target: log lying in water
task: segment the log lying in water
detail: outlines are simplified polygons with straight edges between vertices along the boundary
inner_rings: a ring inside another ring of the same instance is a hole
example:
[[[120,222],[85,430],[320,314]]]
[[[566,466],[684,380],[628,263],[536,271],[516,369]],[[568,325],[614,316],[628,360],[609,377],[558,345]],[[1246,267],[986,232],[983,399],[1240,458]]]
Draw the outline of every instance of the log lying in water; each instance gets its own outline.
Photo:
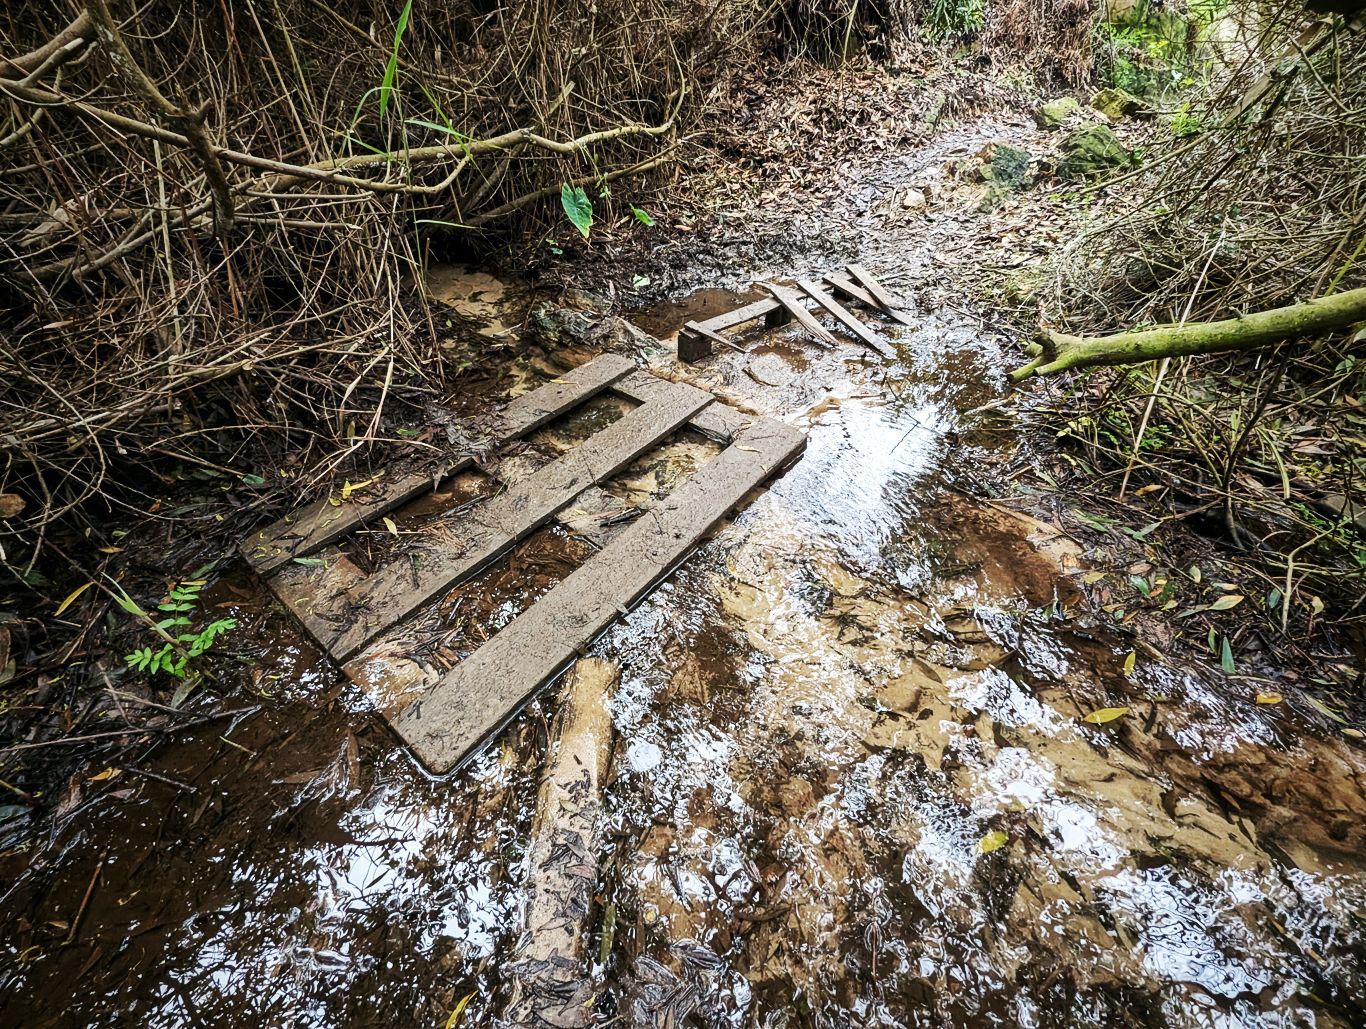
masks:
[[[602,789],[611,753],[610,691],[617,678],[617,665],[600,659],[586,658],[577,661],[565,678],[559,714],[551,740],[530,838],[527,879],[529,897],[524,930],[510,969],[515,978],[513,995],[504,1020],[509,1027],[568,1027],[589,1025],[593,1018],[592,1004],[598,990],[585,969],[587,936],[601,844]]]
[[[1046,329],[1041,330],[1039,342],[1030,346],[1035,359],[1009,374],[1013,382],[1034,375],[1049,375],[1069,369],[1132,364],[1164,358],[1246,350],[1335,331],[1366,320],[1366,287],[1314,300],[1219,321],[1163,326],[1092,338],[1078,337]]]

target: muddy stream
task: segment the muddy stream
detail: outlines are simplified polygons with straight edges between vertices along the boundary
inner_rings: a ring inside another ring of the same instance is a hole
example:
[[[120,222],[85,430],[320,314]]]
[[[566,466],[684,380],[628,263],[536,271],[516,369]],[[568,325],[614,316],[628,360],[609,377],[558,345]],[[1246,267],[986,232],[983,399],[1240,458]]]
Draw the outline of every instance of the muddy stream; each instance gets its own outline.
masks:
[[[695,377],[745,407],[795,423],[810,433],[807,453],[591,649],[623,667],[611,714],[616,731],[608,840],[595,916],[605,1018],[620,1026],[1345,1026],[1363,1023],[1366,881],[1362,850],[1366,760],[1340,740],[1319,737],[1287,707],[1259,707],[1217,669],[1140,648],[1131,673],[1123,667],[1134,644],[1085,598],[1086,546],[1001,494],[1022,443],[1007,418],[973,412],[1002,395],[997,345],[975,320],[946,309],[900,332],[901,360],[884,365],[853,344],[822,352],[786,328],[749,353],[721,355]],[[240,568],[217,584],[213,602],[244,625],[237,637],[248,682],[230,704],[242,713],[175,737],[146,758],[143,774],[112,772],[74,785],[49,833],[7,853],[0,1022],[29,1026],[490,1026],[507,989],[502,962],[518,929],[521,864],[550,710],[537,700],[473,761],[444,781],[427,777],[370,711],[370,701],[311,646],[263,586]],[[454,661],[566,575],[589,551],[570,520],[538,534],[442,604],[443,646]],[[716,449],[686,434],[619,475],[600,503],[625,509],[656,496]],[[535,464],[615,413],[610,401],[538,433],[520,457]],[[736,299],[711,290],[639,315],[638,324],[663,335]],[[488,490],[469,475],[403,524],[431,521]],[[498,386],[522,391],[542,380],[516,363]],[[1081,717],[1106,706],[1130,711],[1102,726]]]

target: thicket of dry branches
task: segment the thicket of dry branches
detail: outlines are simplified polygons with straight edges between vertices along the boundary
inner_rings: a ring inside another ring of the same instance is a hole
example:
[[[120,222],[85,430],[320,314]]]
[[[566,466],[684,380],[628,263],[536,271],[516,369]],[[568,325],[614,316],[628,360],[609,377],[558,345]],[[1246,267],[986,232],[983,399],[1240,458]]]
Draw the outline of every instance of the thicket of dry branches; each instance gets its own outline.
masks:
[[[753,34],[762,9],[756,4],[681,5],[660,0],[608,0],[590,6],[456,2],[375,5],[359,0],[275,0],[251,5],[69,2],[11,6],[0,21],[0,311],[8,330],[0,340],[0,492],[25,505],[23,517],[0,523],[6,563],[26,567],[50,525],[77,511],[97,524],[126,507],[146,512],[144,468],[171,458],[208,466],[251,467],[254,446],[302,452],[301,478],[318,479],[351,451],[384,438],[386,414],[442,380],[439,352],[416,342],[427,319],[411,288],[431,233],[499,230],[570,182],[598,191],[667,162],[698,111],[699,85]]]

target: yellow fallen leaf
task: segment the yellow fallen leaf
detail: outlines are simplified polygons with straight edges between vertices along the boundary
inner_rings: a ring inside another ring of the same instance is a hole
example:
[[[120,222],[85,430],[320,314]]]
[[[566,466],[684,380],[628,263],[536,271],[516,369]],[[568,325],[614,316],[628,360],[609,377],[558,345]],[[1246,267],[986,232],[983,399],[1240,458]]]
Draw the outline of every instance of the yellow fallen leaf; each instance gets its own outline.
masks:
[[[87,781],[94,782],[112,779],[121,773],[122,769],[111,767],[107,767],[102,771],[90,777]]]
[[[453,1029],[458,1023],[462,1014],[466,1007],[476,994],[472,992],[463,997],[457,1004],[446,1021],[445,1025],[445,1029]]]
[[[1229,610],[1235,607],[1245,599],[1244,596],[1236,594],[1230,594],[1218,598],[1214,603],[1210,605],[1209,610],[1214,611],[1222,611]]]
[[[1095,710],[1084,716],[1084,721],[1093,724],[1104,724],[1126,715],[1131,710],[1127,707],[1112,707]]]
[[[1261,692],[1256,695],[1255,702],[1260,705],[1272,705],[1281,703],[1283,699],[1282,695],[1276,692]]]
[[[1354,728],[1346,728],[1342,730],[1343,734],[1355,739],[1361,739],[1366,738],[1366,733]]]
[[[983,854],[988,854],[1000,849],[1008,843],[1009,837],[1004,831],[994,830],[983,836],[978,844],[978,851]]]
[[[350,499],[352,493],[372,484],[375,480],[371,478],[358,483],[353,484],[348,480],[344,482],[341,491],[341,500],[344,502]]]
[[[61,602],[54,613],[54,617],[59,616],[65,611],[87,590],[94,584],[92,580],[76,589]]]
[[[394,536],[398,536],[399,534],[396,524],[392,519],[386,516],[382,520],[387,530]]]
[[[1107,573],[1103,571],[1096,570],[1088,572],[1082,576],[1082,582],[1089,585],[1098,582],[1104,578]]]
[[[1124,663],[1123,669],[1125,676],[1130,676],[1134,671],[1136,664],[1136,651],[1130,651],[1127,656]]]

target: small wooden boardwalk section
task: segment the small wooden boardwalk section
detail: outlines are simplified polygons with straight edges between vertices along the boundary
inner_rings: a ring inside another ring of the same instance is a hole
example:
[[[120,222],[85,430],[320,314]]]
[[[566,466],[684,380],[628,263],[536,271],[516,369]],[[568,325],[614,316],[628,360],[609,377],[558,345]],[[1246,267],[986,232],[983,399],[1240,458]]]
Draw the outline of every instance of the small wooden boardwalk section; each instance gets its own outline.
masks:
[[[436,470],[408,473],[342,503],[326,497],[244,540],[242,551],[308,631],[373,698],[394,729],[432,772],[452,770],[511,718],[531,695],[568,665],[589,643],[668,574],[747,494],[796,459],[806,443],[802,432],[775,420],[741,414],[696,387],[651,376],[624,358],[605,354],[507,405],[496,421],[489,445],[496,450],[608,390],[640,405],[520,481],[487,498],[422,538],[419,546],[366,576],[336,544],[433,490],[441,479],[473,464],[476,454],[460,454]],[[450,670],[423,665],[404,654],[403,624],[457,585],[471,578],[596,486],[686,426],[721,442],[725,447],[525,611]]]
[[[677,349],[678,360],[693,363],[712,355],[714,343],[743,352],[745,348],[724,334],[725,330],[738,328],[761,319],[768,329],[795,320],[823,348],[836,348],[839,342],[817,319],[804,301],[815,301],[817,309],[833,317],[843,329],[881,357],[889,359],[896,357],[895,345],[849,311],[811,278],[797,278],[798,290],[778,283],[759,283],[773,296],[700,322],[690,321],[679,330]],[[915,325],[916,321],[902,302],[895,297],[861,264],[848,264],[846,274],[826,273],[823,280],[837,292],[857,301],[878,314],[905,325]]]

